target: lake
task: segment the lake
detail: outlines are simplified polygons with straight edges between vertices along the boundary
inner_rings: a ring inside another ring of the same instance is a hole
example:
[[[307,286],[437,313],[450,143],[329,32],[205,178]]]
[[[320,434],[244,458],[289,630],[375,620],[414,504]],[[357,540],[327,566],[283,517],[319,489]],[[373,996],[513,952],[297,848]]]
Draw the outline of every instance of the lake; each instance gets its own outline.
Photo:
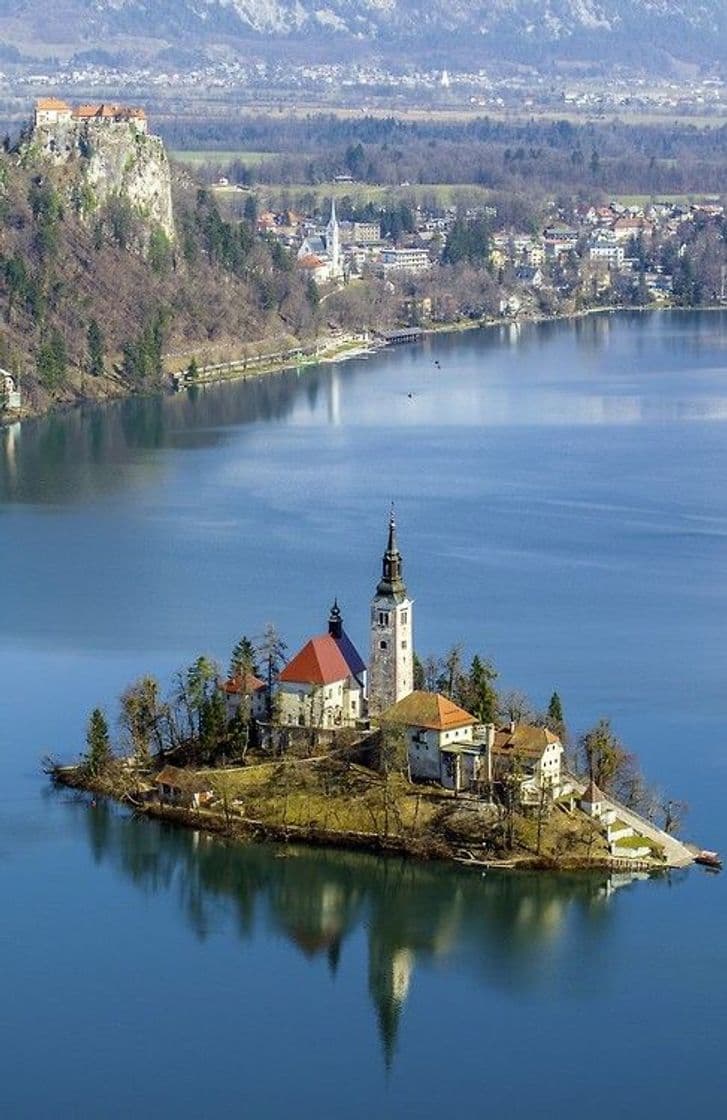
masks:
[[[724,1058],[727,962],[725,880],[696,869],[663,877],[489,874],[343,853],[238,846],[129,817],[114,807],[49,789],[38,767],[42,754],[78,755],[90,709],[100,702],[113,718],[115,697],[142,670],[164,679],[204,651],[225,662],[236,639],[274,621],[293,651],[324,626],[335,595],[349,632],[366,655],[368,606],[378,576],[390,503],[394,500],[419,654],[442,653],[456,643],[494,659],[502,688],[517,687],[543,707],[557,688],[574,735],[606,715],[657,786],[690,804],[686,836],[727,851],[727,312],[595,315],[567,323],[513,326],[433,338],[363,359],[242,383],[76,410],[0,431],[0,744],[5,765],[0,796],[3,994],[0,1106],[7,1117],[212,1117],[224,1110],[250,1117],[437,1117],[447,1110],[508,1116],[676,1117],[716,1113],[727,1089]]]

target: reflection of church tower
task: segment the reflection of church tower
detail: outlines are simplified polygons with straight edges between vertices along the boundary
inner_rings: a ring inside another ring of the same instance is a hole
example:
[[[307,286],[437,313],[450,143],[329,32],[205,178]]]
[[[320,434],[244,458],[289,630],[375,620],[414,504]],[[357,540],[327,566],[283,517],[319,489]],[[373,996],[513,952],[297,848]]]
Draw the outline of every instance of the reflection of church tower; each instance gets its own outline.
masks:
[[[341,275],[340,231],[336,213],[335,203],[335,199],[331,199],[331,212],[329,222],[326,228],[326,250],[330,258],[331,264],[331,273],[332,277],[337,277]]]
[[[406,948],[396,948],[380,943],[375,934],[370,939],[369,954],[369,990],[376,1008],[387,1068],[391,1066],[396,1044],[399,1023],[403,1006],[408,995],[415,958],[413,952]]]
[[[413,691],[412,601],[408,597],[402,574],[402,558],[397,545],[395,519],[391,512],[387,548],[383,557],[382,576],[372,601],[370,632],[369,695],[369,712],[375,716]]]

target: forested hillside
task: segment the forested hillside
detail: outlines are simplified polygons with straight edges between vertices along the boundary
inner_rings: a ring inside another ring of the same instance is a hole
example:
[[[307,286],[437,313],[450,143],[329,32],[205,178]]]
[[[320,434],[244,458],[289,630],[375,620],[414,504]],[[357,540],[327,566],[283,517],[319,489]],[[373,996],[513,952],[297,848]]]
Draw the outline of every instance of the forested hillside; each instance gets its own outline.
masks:
[[[39,410],[50,402],[154,388],[162,376],[163,354],[239,351],[243,340],[305,334],[312,321],[316,296],[297,273],[287,255],[257,235],[248,221],[224,222],[211,195],[179,180],[174,187],[176,236],[173,242],[157,227],[150,228],[122,196],[116,196],[89,215],[84,213],[69,183],[68,170],[20,160],[15,153],[0,154],[0,365],[20,375],[26,404]]]

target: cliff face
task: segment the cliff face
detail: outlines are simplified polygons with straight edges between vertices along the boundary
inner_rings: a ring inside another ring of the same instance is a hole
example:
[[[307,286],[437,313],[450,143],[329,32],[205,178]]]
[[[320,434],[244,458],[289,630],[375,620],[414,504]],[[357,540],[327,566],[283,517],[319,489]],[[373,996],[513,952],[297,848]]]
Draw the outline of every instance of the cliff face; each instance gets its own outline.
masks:
[[[21,148],[21,155],[43,158],[64,169],[81,217],[88,218],[100,207],[114,197],[124,198],[146,224],[159,226],[171,241],[174,237],[174,225],[169,162],[162,140],[156,136],[147,134],[146,129],[133,121],[87,121],[67,118],[51,122],[37,122]]]

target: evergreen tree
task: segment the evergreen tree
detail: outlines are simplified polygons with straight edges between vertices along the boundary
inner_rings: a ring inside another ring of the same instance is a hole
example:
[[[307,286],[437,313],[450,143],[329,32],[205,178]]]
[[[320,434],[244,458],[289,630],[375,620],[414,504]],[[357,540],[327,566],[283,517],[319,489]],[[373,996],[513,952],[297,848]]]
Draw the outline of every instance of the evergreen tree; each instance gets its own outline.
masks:
[[[547,713],[549,723],[559,726],[564,725],[564,719],[562,703],[558,693],[554,691],[550,700]]]
[[[267,623],[263,635],[257,645],[257,652],[260,656],[261,662],[265,667],[267,682],[267,701],[268,719],[273,716],[273,683],[284,663],[287,650],[287,645],[272,623]]]
[[[88,750],[85,757],[87,766],[92,775],[101,774],[107,767],[111,760],[111,747],[107,722],[101,709],[95,708],[91,714],[87,730],[86,741]]]
[[[103,375],[105,371],[105,342],[103,333],[96,319],[92,319],[89,323],[87,330],[88,362],[88,371],[90,375],[95,377]]]
[[[248,674],[257,675],[259,671],[256,660],[256,651],[253,643],[247,636],[243,635],[233,649],[231,657],[229,675],[234,678],[242,674]]]
[[[258,202],[256,194],[251,193],[246,196],[243,213],[245,220],[253,225],[257,222],[258,212]]]
[[[551,697],[548,707],[546,717],[546,724],[551,730],[557,734],[564,745],[567,745],[568,734],[563,711],[562,703],[558,693],[554,691]]]
[[[37,367],[40,378],[47,389],[51,390],[61,385],[65,379],[67,366],[67,355],[65,341],[59,329],[53,328],[41,344],[37,357]]]

